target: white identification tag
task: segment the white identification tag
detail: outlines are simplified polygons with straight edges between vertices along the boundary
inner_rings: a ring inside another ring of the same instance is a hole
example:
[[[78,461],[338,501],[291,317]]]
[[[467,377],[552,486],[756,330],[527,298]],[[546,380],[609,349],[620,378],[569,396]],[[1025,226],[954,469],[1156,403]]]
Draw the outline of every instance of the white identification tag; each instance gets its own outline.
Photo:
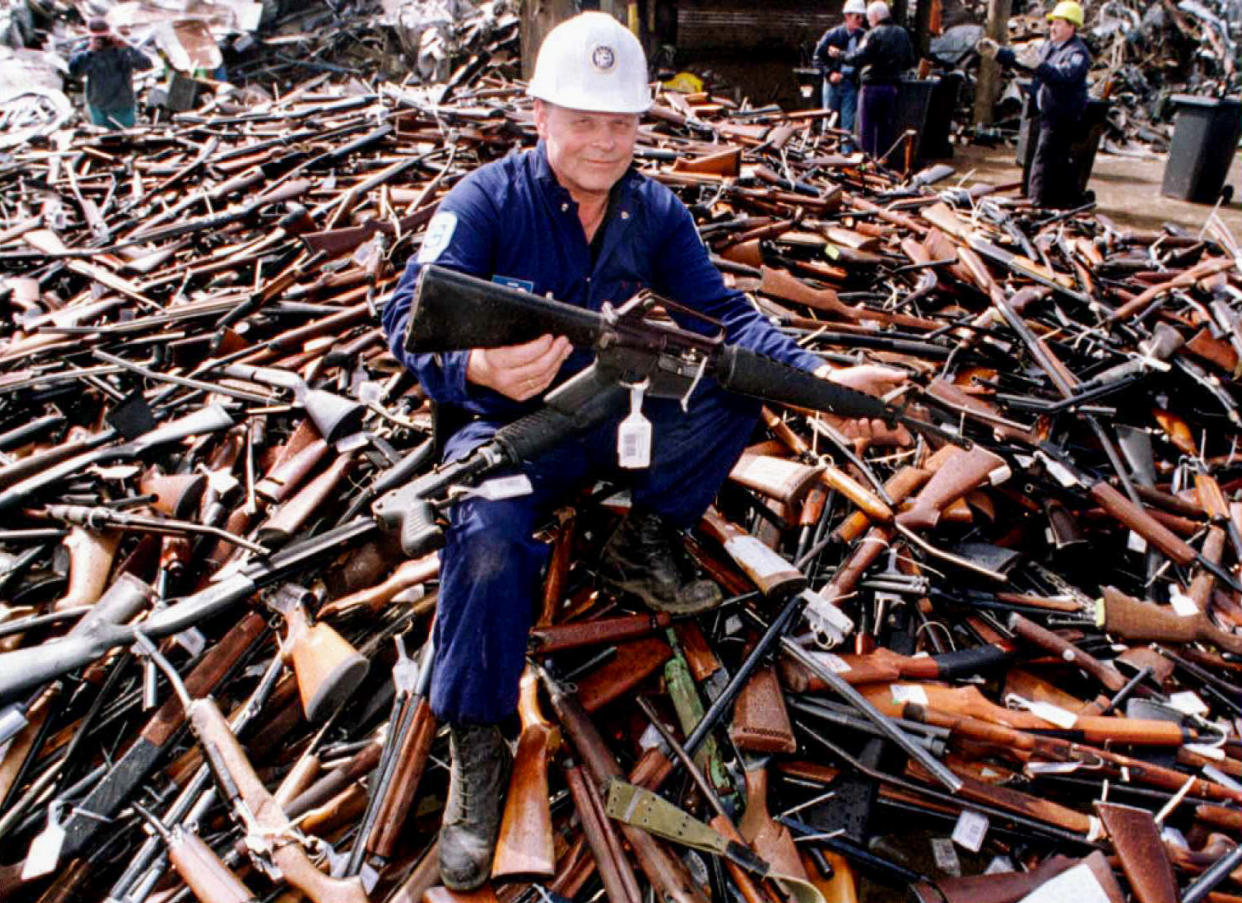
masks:
[[[1134,531],[1130,531],[1127,538],[1127,548],[1131,551],[1138,553],[1145,553],[1147,549],[1147,543],[1145,539]]]
[[[930,841],[935,862],[938,868],[947,874],[956,877],[961,876],[961,865],[952,841],[948,838],[936,837]]]
[[[202,632],[198,628],[192,627],[173,635],[173,641],[193,657],[197,657],[205,650],[207,642]]]
[[[1184,714],[1192,716],[1209,714],[1210,709],[1194,691],[1187,690],[1172,693],[1169,697],[1168,704]]]
[[[491,501],[495,501],[524,496],[533,492],[533,486],[529,478],[524,473],[486,480],[472,488],[459,490],[456,494],[466,497],[475,497]]]
[[[961,813],[954,828],[951,838],[954,842],[966,849],[976,853],[980,850],[989,828],[989,819],[983,814],[973,810],[965,809]]]
[[[916,685],[893,684],[890,688],[891,696],[893,704],[897,705],[909,703],[926,706],[928,702],[928,697],[924,688]]]
[[[1201,612],[1194,600],[1187,595],[1177,590],[1173,590],[1170,594],[1170,601],[1173,609],[1176,614],[1183,617],[1196,616]]]
[[[1077,721],[1077,716],[1068,710],[1050,703],[1039,701],[1030,701],[1027,707],[1028,711],[1040,718],[1063,729],[1072,729]]]
[[[647,383],[645,382],[630,387],[630,414],[622,420],[618,427],[617,448],[619,466],[626,469],[643,469],[649,467],[652,442],[652,425],[641,412],[642,402]]]
[[[59,819],[59,810],[62,804],[58,801],[54,801],[49,805],[47,827],[32,840],[23,867],[21,877],[23,881],[28,881],[50,873],[57,868],[66,833]]]

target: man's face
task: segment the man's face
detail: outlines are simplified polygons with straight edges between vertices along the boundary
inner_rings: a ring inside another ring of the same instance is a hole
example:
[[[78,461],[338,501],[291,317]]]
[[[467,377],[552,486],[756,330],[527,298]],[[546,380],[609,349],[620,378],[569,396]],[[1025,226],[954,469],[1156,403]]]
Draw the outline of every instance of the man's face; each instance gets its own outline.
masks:
[[[544,140],[550,165],[559,182],[573,194],[606,194],[625,172],[632,160],[639,119],[637,114],[600,113],[574,110],[535,100],[535,121],[539,137]]]
[[[1074,34],[1076,29],[1074,25],[1066,20],[1060,18],[1051,20],[1049,34],[1052,41],[1059,44],[1071,38]]]
[[[857,30],[862,27],[864,18],[863,14],[855,13],[846,13],[844,17],[845,25],[851,30]]]

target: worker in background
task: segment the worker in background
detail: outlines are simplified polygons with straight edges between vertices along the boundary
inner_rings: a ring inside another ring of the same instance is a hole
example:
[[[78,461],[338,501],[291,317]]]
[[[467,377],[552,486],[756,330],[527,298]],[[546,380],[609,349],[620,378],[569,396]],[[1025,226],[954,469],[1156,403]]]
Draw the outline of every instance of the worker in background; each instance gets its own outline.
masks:
[[[68,62],[71,77],[86,79],[86,105],[92,124],[109,128],[129,128],[134,126],[136,119],[136,102],[133,87],[133,72],[151,69],[153,64],[146,56],[113,33],[104,18],[93,18],[88,22],[89,42],[87,48],[73,54]]]
[[[839,58],[844,65],[858,68],[861,86],[858,111],[858,131],[863,151],[878,160],[892,149],[895,135],[895,118],[898,90],[902,74],[914,64],[915,58],[912,42],[906,29],[893,21],[890,8],[883,0],[874,0],[865,8],[870,29],[854,51],[844,52],[834,46],[827,49],[830,58]]]
[[[1037,66],[1031,67],[1018,63],[1013,48],[1000,46],[993,40],[984,37],[978,44],[983,55],[995,58],[1000,65],[1030,74],[1034,79],[1030,89],[1034,96],[1038,112],[1038,128],[1034,153],[1029,172],[1028,197],[1039,206],[1054,208],[1078,207],[1085,199],[1078,184],[1078,168],[1072,159],[1074,142],[1081,134],[1083,117],[1087,107],[1087,76],[1090,66],[1090,52],[1076,31],[1085,22],[1082,6],[1073,0],[1061,0],[1047,17],[1050,21],[1049,38],[1041,49]]]
[[[837,127],[852,134],[841,142],[843,151],[849,152],[853,145],[852,135],[855,128],[859,89],[857,68],[842,62],[840,58],[829,57],[828,48],[835,47],[846,53],[856,50],[865,33],[866,0],[847,0],[843,9],[844,23],[825,31],[816,46],[813,55],[813,62],[824,74],[822,106],[837,113]]]
[[[589,364],[592,356],[559,336],[546,335],[521,345],[437,354],[410,354],[403,341],[420,269],[433,264],[532,291],[591,311],[622,303],[641,289],[650,289],[722,324],[728,340],[851,388],[881,394],[905,378],[901,370],[865,365],[835,369],[774,328],[741,293],[726,286],[702,243],[689,210],[665,187],[632,166],[640,117],[651,105],[646,58],[637,37],[604,12],[585,12],[556,26],[543,40],[529,87],[539,146],[487,164],[462,179],[446,194],[382,316],[392,353],[418,374],[422,388],[441,408],[457,408],[465,423],[446,440],[446,459],[459,459],[521,416],[538,410],[540,396]],[[718,584],[698,577],[682,556],[681,531],[698,522],[749,441],[761,408],[756,400],[724,391],[705,375],[685,400],[633,397],[652,426],[649,465],[626,473],[618,469],[620,420],[626,411],[525,461],[519,470],[531,480],[530,494],[508,499],[467,498],[453,507],[443,550],[430,691],[431,710],[449,729],[452,771],[439,842],[440,878],[453,891],[477,889],[489,876],[511,755],[498,726],[515,712],[536,592],[549,549],[532,532],[551,511],[602,476],[629,484],[632,505],[600,557],[601,578],[655,610],[686,616],[720,604]],[[676,310],[669,313],[688,328],[706,328]],[[852,422],[870,431],[888,429],[882,424]]]

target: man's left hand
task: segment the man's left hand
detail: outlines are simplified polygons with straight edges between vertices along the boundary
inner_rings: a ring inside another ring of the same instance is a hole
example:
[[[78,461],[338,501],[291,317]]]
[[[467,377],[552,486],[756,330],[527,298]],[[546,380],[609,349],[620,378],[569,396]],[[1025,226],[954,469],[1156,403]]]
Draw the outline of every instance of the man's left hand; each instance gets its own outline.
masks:
[[[826,364],[815,370],[815,375],[839,385],[872,395],[882,396],[906,382],[909,376],[904,370],[881,365],[869,364],[837,368]],[[827,419],[835,424],[847,438],[852,439],[860,453],[872,444],[891,446],[909,446],[914,440],[905,426],[890,427],[881,420],[847,419],[826,415]]]
[[[875,364],[868,364],[836,368],[826,364],[815,370],[815,375],[851,389],[873,395],[882,396],[905,383],[909,375],[901,369]]]

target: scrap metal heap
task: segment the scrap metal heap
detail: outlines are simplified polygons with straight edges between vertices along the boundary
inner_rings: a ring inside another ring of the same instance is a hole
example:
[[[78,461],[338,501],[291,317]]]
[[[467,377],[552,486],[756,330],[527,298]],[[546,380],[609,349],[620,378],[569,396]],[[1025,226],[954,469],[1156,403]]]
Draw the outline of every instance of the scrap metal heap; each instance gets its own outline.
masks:
[[[520,740],[494,879],[478,899],[586,899],[707,901],[852,900],[855,887],[906,889],[920,901],[1137,900],[1237,900],[1242,791],[1242,500],[1238,247],[1218,222],[1200,234],[1131,232],[1084,210],[1052,215],[989,188],[897,176],[842,154],[814,114],[755,113],[718,98],[663,93],[641,128],[638,164],[686,200],[720,269],[782,328],[833,363],[884,362],[912,375],[893,405],[942,429],[941,439],[889,429],[868,445],[835,416],[773,408],[708,516],[684,536],[685,550],[728,596],[719,611],[678,621],[650,615],[595,580],[596,555],[626,504],[613,485],[592,487],[540,529],[551,550],[522,696]],[[446,789],[446,739],[426,711],[426,645],[436,605],[436,554],[408,557],[370,508],[433,467],[430,411],[417,384],[389,355],[376,318],[439,199],[465,173],[534,139],[528,102],[505,68],[478,61],[434,93],[317,78],[263,106],[177,116],[170,125],[123,134],[86,132],[15,151],[1,168],[0,579],[0,899],[22,901],[311,899],[317,903],[438,899],[434,838]]]

